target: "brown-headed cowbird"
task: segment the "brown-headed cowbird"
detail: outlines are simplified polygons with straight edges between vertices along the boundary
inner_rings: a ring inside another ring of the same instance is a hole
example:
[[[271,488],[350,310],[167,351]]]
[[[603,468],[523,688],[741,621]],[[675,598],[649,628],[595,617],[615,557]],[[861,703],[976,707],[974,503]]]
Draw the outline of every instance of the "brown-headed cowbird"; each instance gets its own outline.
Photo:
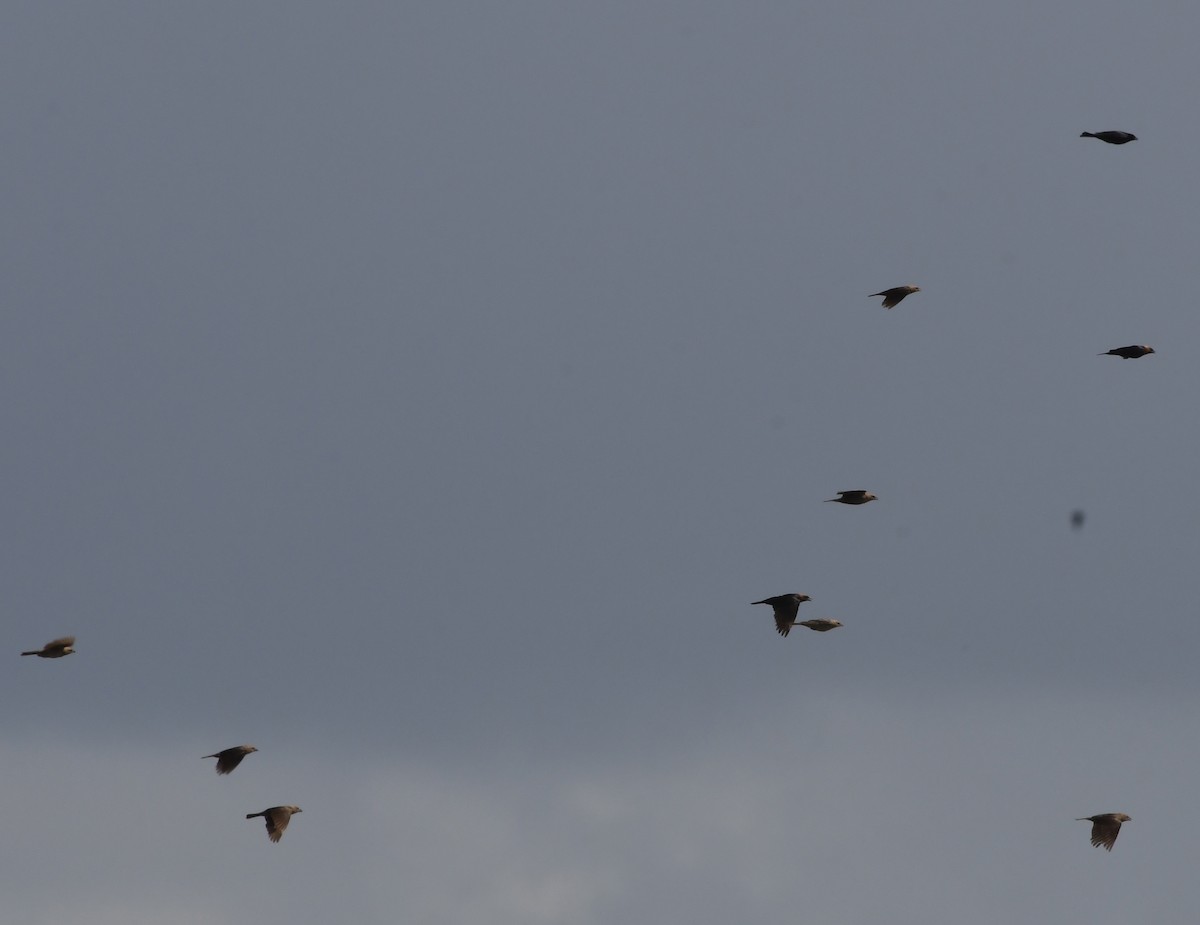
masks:
[[[75,636],[66,636],[54,640],[46,644],[42,649],[22,652],[22,656],[36,655],[41,658],[58,658],[75,653],[74,645],[75,641]]]
[[[279,842],[293,815],[303,811],[297,806],[291,805],[274,806],[259,813],[246,814],[246,818],[264,817],[269,839],[273,842]]]
[[[251,745],[243,745],[229,748],[202,758],[218,758],[215,770],[218,775],[227,775],[239,765],[246,755],[257,751],[258,749]]]
[[[1146,345],[1132,345],[1124,347],[1115,348],[1099,355],[1112,355],[1127,359],[1134,358],[1140,358],[1156,352],[1154,348]]]
[[[841,491],[837,492],[840,497],[833,499],[826,499],[826,502],[835,502],[853,505],[859,505],[867,503],[873,500],[877,500],[877,496],[870,492],[865,490],[853,490],[849,491]]]
[[[870,297],[883,296],[884,300],[882,304],[885,309],[890,309],[896,305],[909,295],[921,291],[919,287],[912,285],[906,285],[891,288],[871,295]]]
[[[832,619],[822,618],[817,618],[799,622],[794,625],[803,626],[818,632],[827,632],[843,625],[840,621]]]
[[[795,625],[800,603],[812,600],[808,595],[795,593],[770,597],[751,604],[766,604],[772,607],[778,633],[785,637],[789,634],[790,628]]]
[[[1138,140],[1136,135],[1127,132],[1116,130],[1109,130],[1096,133],[1086,132],[1082,132],[1080,137],[1087,137],[1096,138],[1110,144],[1118,145],[1122,145],[1132,141]]]
[[[1103,846],[1106,850],[1111,851],[1120,830],[1121,824],[1132,819],[1129,815],[1122,813],[1108,813],[1085,817],[1080,817],[1075,821],[1089,821],[1093,823],[1091,835],[1091,844],[1096,847]]]

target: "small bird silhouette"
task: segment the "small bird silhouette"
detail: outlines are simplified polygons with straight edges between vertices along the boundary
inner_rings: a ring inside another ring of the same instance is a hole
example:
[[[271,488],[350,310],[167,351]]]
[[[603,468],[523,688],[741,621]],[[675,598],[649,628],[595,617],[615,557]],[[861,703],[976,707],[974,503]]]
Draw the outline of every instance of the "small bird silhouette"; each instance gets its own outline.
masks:
[[[1076,509],[1071,514],[1070,521],[1072,527],[1076,530],[1082,529],[1086,520],[1086,512],[1081,509]]]
[[[883,296],[884,300],[882,304],[885,309],[890,309],[896,305],[909,295],[921,291],[920,287],[912,285],[906,285],[891,288],[871,295],[870,297]]]
[[[1110,144],[1118,145],[1122,145],[1132,141],[1138,140],[1136,135],[1127,132],[1116,130],[1109,130],[1096,133],[1086,132],[1082,132],[1080,137],[1087,137],[1096,138]]]
[[[259,813],[246,814],[246,818],[264,817],[269,839],[273,842],[279,842],[290,821],[292,815],[302,812],[300,807],[292,805],[283,805],[269,808]]]
[[[789,634],[791,626],[795,625],[800,603],[812,600],[808,595],[795,593],[770,597],[751,604],[766,604],[772,607],[778,633],[785,637]]]
[[[225,749],[211,755],[203,756],[203,758],[218,758],[215,770],[218,775],[227,775],[235,769],[248,754],[256,752],[257,748],[251,745],[242,745]]]
[[[1146,345],[1132,345],[1124,347],[1115,348],[1098,355],[1109,355],[1118,356],[1127,359],[1136,359],[1156,352],[1154,348]]]
[[[853,505],[859,505],[867,503],[873,500],[877,500],[877,496],[870,492],[865,490],[853,490],[849,491],[838,491],[839,498],[830,499],[826,499],[826,502],[835,502]]]
[[[21,656],[28,656],[35,655],[41,658],[58,658],[75,653],[74,645],[75,641],[75,636],[66,636],[54,640],[46,644],[42,649],[22,652]]]
[[[832,619],[822,618],[816,618],[810,620],[802,621],[795,624],[796,625],[806,627],[817,632],[827,632],[843,625],[840,621]]]
[[[1075,821],[1089,821],[1093,823],[1091,835],[1091,844],[1096,847],[1103,846],[1106,850],[1111,851],[1121,828],[1121,823],[1132,820],[1129,815],[1122,813],[1109,813],[1085,817],[1080,817]]]

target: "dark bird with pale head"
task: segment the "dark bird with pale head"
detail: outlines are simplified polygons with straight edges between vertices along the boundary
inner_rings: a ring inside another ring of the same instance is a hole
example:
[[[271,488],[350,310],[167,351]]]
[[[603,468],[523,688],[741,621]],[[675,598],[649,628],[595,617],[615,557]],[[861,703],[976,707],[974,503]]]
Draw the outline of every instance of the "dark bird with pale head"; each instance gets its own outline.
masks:
[[[1099,355],[1112,355],[1127,359],[1134,359],[1143,357],[1152,354],[1156,352],[1154,348],[1147,345],[1131,345],[1126,347],[1114,348]]]
[[[853,490],[849,491],[838,491],[839,498],[830,499],[826,499],[826,502],[835,502],[853,505],[861,505],[877,499],[877,496],[870,492],[865,490]]]
[[[21,656],[37,656],[41,658],[58,658],[75,653],[74,645],[75,641],[75,636],[66,636],[54,640],[48,643],[40,650],[22,651]]]
[[[248,754],[256,752],[257,748],[251,745],[242,745],[225,749],[216,753],[205,756],[202,758],[218,758],[215,768],[217,775],[227,775],[235,769]]]
[[[885,309],[890,309],[896,305],[909,295],[921,291],[920,287],[912,285],[905,285],[887,289],[869,296],[870,297],[883,296],[884,300],[882,304]]]
[[[1093,823],[1091,834],[1091,844],[1096,847],[1103,847],[1110,852],[1118,835],[1122,824],[1131,820],[1129,815],[1122,813],[1107,813],[1086,817],[1080,817],[1075,821],[1089,821]]]
[[[246,818],[264,817],[269,839],[275,843],[279,842],[293,815],[303,811],[297,806],[289,805],[270,807],[262,812],[247,814]]]

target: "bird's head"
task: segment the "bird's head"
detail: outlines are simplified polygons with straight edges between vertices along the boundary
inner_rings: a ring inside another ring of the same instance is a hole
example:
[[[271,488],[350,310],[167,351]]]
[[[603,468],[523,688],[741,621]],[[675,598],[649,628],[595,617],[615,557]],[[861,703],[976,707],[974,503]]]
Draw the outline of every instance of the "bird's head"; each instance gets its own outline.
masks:
[[[811,601],[811,597],[805,594],[798,594],[796,597],[797,603]]]
[[[1147,345],[1143,347],[1146,350],[1147,354],[1151,354],[1156,353],[1156,352],[1154,348]]]

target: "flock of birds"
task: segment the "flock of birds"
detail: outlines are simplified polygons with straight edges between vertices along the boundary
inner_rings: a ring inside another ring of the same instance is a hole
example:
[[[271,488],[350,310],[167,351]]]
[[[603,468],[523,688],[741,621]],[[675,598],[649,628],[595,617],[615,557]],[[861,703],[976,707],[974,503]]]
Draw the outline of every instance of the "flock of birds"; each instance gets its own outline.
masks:
[[[751,603],[769,605],[772,609],[777,632],[786,638],[793,626],[801,626],[816,632],[824,633],[842,626],[841,620],[818,618],[798,621],[800,604],[811,601],[807,594],[789,593],[770,597]],[[1125,813],[1105,813],[1076,819],[1092,822],[1091,845],[1111,851],[1123,823],[1132,819]],[[303,812],[299,806],[281,805],[245,815],[247,819],[264,817],[268,838],[274,843],[279,842],[293,815]],[[259,750],[251,745],[239,745],[203,757],[217,759],[216,773],[221,776],[231,773],[247,755]],[[57,659],[74,653],[75,636],[65,636],[46,643],[41,649],[22,652],[21,656],[35,656],[45,659]],[[904,285],[883,290],[869,297],[883,297],[882,307],[892,309],[910,295],[920,292],[920,286]],[[837,492],[838,497],[826,501],[856,506],[878,499],[871,491],[857,489]],[[1124,131],[1110,130],[1094,133],[1084,131],[1080,137],[1096,138],[1109,144],[1122,145],[1137,140],[1137,136]],[[1136,359],[1155,353],[1154,348],[1147,345],[1131,345],[1112,349],[1098,355],[1110,355],[1128,359]],[[1082,511],[1072,514],[1075,527],[1082,525]]]
[[[302,812],[300,807],[293,805],[282,805],[269,808],[260,812],[247,814],[246,819],[264,817],[269,840],[274,843],[279,842],[290,821],[292,815]],[[258,751],[256,747],[249,745],[236,746],[202,757],[217,759],[216,770],[217,775],[226,775],[232,772],[248,754]],[[41,649],[21,652],[21,656],[35,656],[46,659],[56,659],[75,653],[75,636],[65,636],[48,642]]]
[[[839,620],[824,618],[798,621],[800,604],[812,601],[807,594],[789,593],[770,597],[751,603],[769,605],[772,609],[777,632],[786,638],[793,626],[801,626],[817,632],[827,632],[843,625]],[[1132,818],[1124,813],[1106,813],[1080,818],[1075,821],[1092,821],[1091,845],[1111,851],[1123,823]],[[895,286],[873,294],[871,298],[882,296],[884,309],[892,309],[908,296],[921,291],[920,287],[913,285]],[[1137,140],[1137,136],[1124,131],[1110,130],[1094,133],[1084,131],[1080,137],[1096,138],[1109,144],[1120,145]],[[850,505],[862,505],[877,499],[877,495],[865,490],[837,491],[838,497],[825,500]],[[1147,345],[1131,345],[1112,349],[1098,355],[1110,355],[1128,359],[1136,359],[1155,353],[1154,348]],[[1083,512],[1077,511],[1072,513],[1072,524],[1077,528],[1083,525]]]

